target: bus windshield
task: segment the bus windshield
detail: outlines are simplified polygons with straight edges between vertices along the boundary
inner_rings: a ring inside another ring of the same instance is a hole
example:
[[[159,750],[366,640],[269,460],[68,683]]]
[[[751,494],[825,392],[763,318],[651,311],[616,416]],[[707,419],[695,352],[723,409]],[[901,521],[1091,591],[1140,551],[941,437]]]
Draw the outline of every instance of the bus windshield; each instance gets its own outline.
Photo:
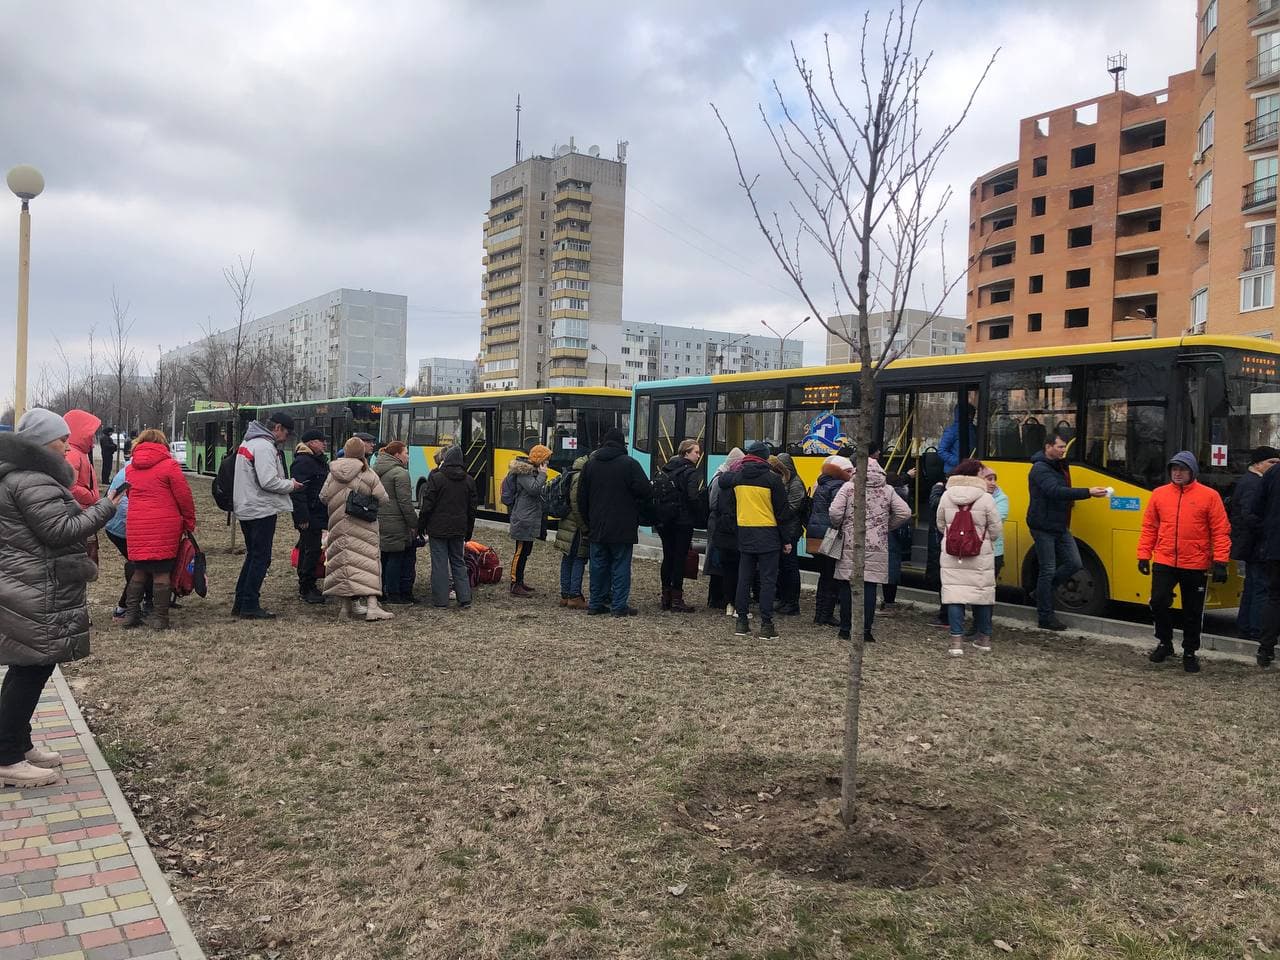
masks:
[[[1275,356],[1231,352],[1224,355],[1207,355],[1188,358],[1181,363],[1182,448],[1193,452],[1200,464],[1200,480],[1225,495],[1238,477],[1248,469],[1251,450],[1260,445],[1273,445],[1280,430],[1280,380]]]

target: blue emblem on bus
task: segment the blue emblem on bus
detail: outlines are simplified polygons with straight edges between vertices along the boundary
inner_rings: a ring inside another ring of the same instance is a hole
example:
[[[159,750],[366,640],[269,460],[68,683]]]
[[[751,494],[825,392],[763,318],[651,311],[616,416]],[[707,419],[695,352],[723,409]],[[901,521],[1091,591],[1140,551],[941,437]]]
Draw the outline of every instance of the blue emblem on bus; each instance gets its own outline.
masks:
[[[816,415],[810,422],[801,446],[804,454],[828,456],[833,455],[847,442],[840,420],[833,412]]]
[[[1140,499],[1137,497],[1124,497],[1112,496],[1110,499],[1110,509],[1113,510],[1136,512],[1140,510]]]

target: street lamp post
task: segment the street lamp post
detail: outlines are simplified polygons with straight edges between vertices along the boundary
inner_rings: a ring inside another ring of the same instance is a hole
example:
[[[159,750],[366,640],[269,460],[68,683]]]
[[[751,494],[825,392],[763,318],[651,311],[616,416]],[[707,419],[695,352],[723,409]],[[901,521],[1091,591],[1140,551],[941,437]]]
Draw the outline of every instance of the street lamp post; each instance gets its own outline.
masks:
[[[770,324],[762,319],[761,323],[772,333],[779,338],[779,358],[778,369],[783,369],[784,365],[784,361],[785,339],[790,336],[806,323],[811,317],[806,316],[789,330],[785,335],[779,334],[777,330]]]
[[[752,335],[747,333],[723,344],[719,345],[715,357],[715,365],[717,369],[709,372],[715,373],[724,374],[725,370],[726,352]]]
[[[367,374],[363,377],[366,381],[366,388],[365,397],[372,397],[372,383],[383,379],[384,378],[380,375],[371,379]]]
[[[40,194],[44,187],[44,178],[35,167],[28,165],[19,165],[8,171],[7,182],[10,189],[21,201],[19,246],[17,312],[16,363],[14,406],[14,429],[25,411],[27,386],[28,320],[29,288],[30,230],[29,201]]]
[[[595,344],[591,343],[591,350],[600,353],[604,360],[604,387],[608,389],[608,371],[609,359],[606,353]]]

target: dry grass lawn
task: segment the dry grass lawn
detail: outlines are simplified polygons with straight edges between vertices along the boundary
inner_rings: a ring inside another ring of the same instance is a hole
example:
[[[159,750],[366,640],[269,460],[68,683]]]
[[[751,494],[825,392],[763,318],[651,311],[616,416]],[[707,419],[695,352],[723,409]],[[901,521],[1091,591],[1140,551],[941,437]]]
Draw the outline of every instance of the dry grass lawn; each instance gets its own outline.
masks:
[[[169,635],[110,626],[121,570],[113,552],[92,592],[95,656],[65,671],[211,958],[749,958],[834,957],[1261,958],[1280,944],[1280,843],[1275,832],[1277,679],[1246,665],[1213,661],[1195,678],[1129,650],[1030,632],[998,635],[994,654],[953,660],[915,613],[882,620],[868,655],[863,726],[865,797],[859,830],[849,837],[834,818],[845,658],[834,632],[784,618],[780,642],[736,641],[724,616],[658,614],[655,564],[637,560],[635,598],[645,615],[621,622],[558,609],[557,552],[539,544],[530,571],[537,598],[516,602],[500,587],[483,588],[471,613],[415,608],[384,624],[336,624],[334,608],[301,606],[288,562],[292,531],[282,523],[265,602],[284,616],[269,625],[232,620],[228,608],[239,564],[202,481],[195,482],[214,595],[186,600]],[[508,554],[506,533],[484,529],[481,537]]]

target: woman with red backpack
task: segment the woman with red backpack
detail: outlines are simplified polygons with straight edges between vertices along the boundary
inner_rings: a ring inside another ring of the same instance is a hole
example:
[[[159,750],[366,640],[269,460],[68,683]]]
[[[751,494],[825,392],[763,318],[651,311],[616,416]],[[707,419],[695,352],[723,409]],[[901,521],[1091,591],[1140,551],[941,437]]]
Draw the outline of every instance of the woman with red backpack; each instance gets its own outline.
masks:
[[[996,571],[994,545],[1003,535],[1002,522],[996,502],[980,475],[984,465],[976,459],[966,459],[959,463],[949,477],[936,513],[936,525],[941,534],[940,574],[942,603],[947,607],[950,627],[950,656],[961,656],[964,652],[964,617],[966,604],[972,606],[975,626],[972,644],[976,650],[991,651],[992,618],[996,589]]]

